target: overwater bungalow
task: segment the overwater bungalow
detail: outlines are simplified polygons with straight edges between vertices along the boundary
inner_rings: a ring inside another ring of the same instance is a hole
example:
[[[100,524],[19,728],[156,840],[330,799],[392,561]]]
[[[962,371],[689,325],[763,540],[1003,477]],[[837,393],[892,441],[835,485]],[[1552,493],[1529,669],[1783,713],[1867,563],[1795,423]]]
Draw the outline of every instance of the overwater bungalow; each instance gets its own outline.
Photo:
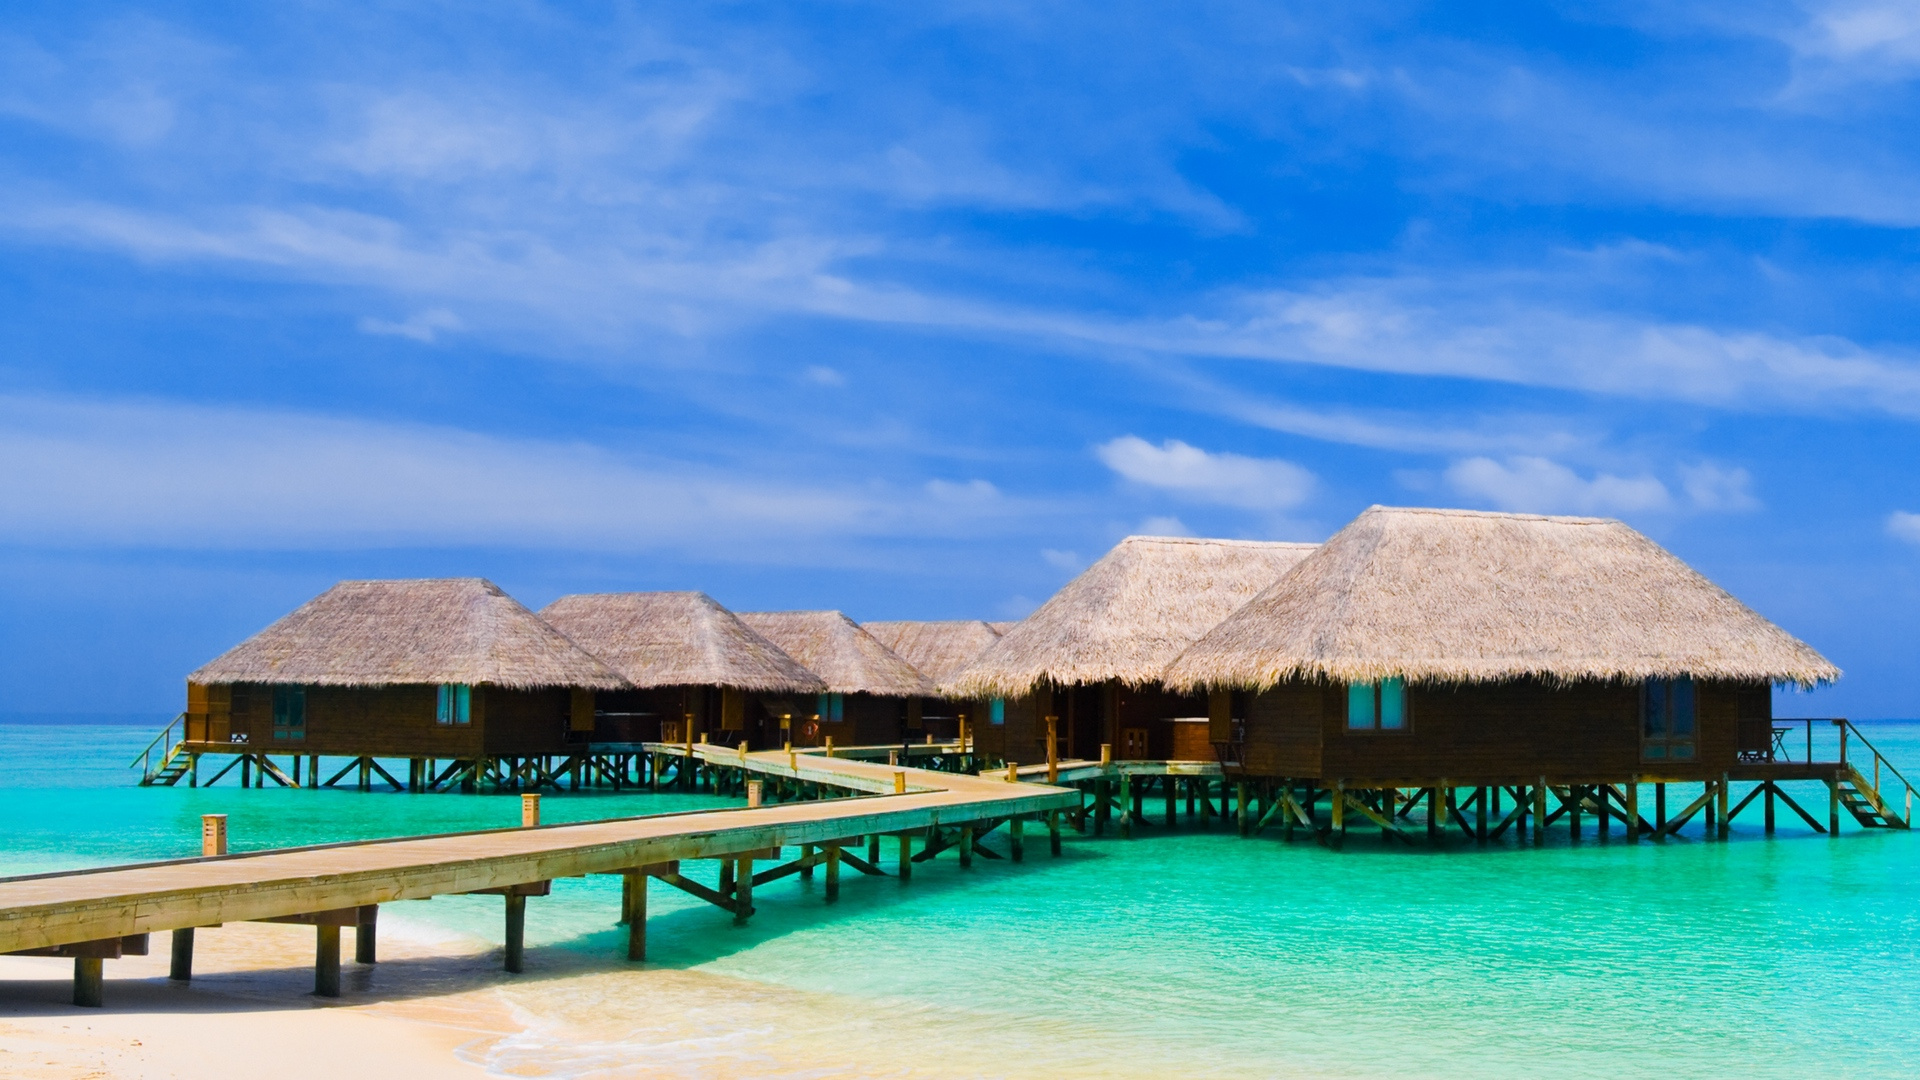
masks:
[[[542,610],[539,616],[619,673],[628,685],[598,696],[593,743],[634,744],[650,741],[681,742],[704,735],[715,744],[768,746],[780,719],[828,688],[820,678],[703,592],[673,591],[565,595]]]
[[[941,621],[877,621],[862,623],[863,628],[930,679],[936,686],[954,677],[1002,636],[992,623],[979,620],[945,620]],[[991,713],[991,702],[935,696],[921,702],[923,731],[939,739],[958,736],[962,721],[982,721]]]
[[[1231,731],[1223,721],[1214,738],[1237,743],[1233,764],[1249,776],[1347,788],[1530,785],[1612,785],[1616,791],[1633,779],[1717,781],[1775,760],[1772,686],[1826,684],[1841,674],[1835,666],[1634,529],[1611,519],[1372,507],[1186,650],[1164,672],[1174,690],[1230,697]]]
[[[593,694],[626,688],[627,681],[484,578],[342,582],[189,675],[182,770],[197,771],[200,754],[229,754],[283,782],[299,779],[301,758],[309,760],[308,784],[320,780],[311,770],[320,755],[345,756],[360,766],[363,787],[375,757],[410,759],[417,769],[408,786],[420,786],[428,761],[446,762],[450,776],[494,759],[563,753],[571,735],[593,727]],[[291,777],[270,759],[276,754],[293,758]]]
[[[741,621],[786,652],[825,684],[813,701],[795,702],[786,730],[775,741],[807,746],[823,745],[829,737],[839,746],[899,743],[923,727],[922,701],[934,693],[933,681],[840,611],[741,612]]]
[[[1303,559],[1314,544],[1137,536],[1126,538],[941,686],[950,696],[991,701],[988,723],[979,726],[980,752],[1029,763],[1046,760],[1047,718],[1052,716],[1061,757],[1096,759],[1104,743],[1121,759],[1212,760],[1204,695],[1168,692],[1160,682],[1165,666],[1208,630]]]

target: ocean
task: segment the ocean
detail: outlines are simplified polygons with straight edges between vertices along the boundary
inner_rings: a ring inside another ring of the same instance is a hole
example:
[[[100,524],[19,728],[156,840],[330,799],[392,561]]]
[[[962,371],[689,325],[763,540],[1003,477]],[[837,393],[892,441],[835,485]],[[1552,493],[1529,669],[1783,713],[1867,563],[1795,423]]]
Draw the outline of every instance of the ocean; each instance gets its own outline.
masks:
[[[404,960],[353,973],[349,996],[370,1000],[481,997],[514,1017],[519,1033],[472,1050],[475,1062],[509,1076],[1465,1077],[1918,1075],[1920,835],[1844,827],[1839,840],[1818,836],[1783,809],[1779,833],[1766,839],[1754,807],[1725,842],[1702,841],[1697,821],[1680,839],[1634,845],[1551,829],[1548,844],[1410,848],[1355,827],[1343,849],[1155,823],[1128,840],[1069,836],[1061,858],[1030,842],[1024,864],[980,859],[967,871],[947,857],[917,867],[911,884],[848,874],[837,905],[822,904],[818,884],[791,878],[758,889],[751,926],[657,883],[651,888],[650,963],[624,964],[616,879],[567,880],[528,904],[528,973],[499,973],[500,902],[494,897],[452,897],[383,907],[382,932],[442,942],[452,959],[410,970]],[[201,813],[227,813],[233,850],[518,824],[517,798],[321,790],[141,789],[126,764],[155,733],[152,727],[0,724],[0,875],[195,854]],[[552,822],[732,805],[709,795],[549,794],[542,816]],[[1862,725],[1890,759],[1920,777],[1920,723]],[[1824,822],[1825,787],[1800,785],[1801,802]]]

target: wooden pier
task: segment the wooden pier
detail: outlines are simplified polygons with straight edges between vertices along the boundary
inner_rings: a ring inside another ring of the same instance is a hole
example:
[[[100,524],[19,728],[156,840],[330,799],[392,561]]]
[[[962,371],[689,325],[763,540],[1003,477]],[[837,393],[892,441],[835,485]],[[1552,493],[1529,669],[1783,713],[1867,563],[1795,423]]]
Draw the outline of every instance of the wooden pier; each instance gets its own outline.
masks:
[[[897,845],[896,875],[909,878],[912,866],[952,849],[967,866],[976,854],[1021,859],[1024,821],[1044,820],[1057,855],[1062,814],[1079,811],[1083,794],[1063,788],[786,750],[754,753],[715,745],[645,744],[645,755],[674,759],[689,779],[698,771],[754,778],[750,804],[770,788],[797,801],[730,809],[276,850],[0,879],[0,953],[71,957],[75,962],[75,1004],[101,1004],[103,960],[146,951],[150,933],[173,931],[173,978],[191,978],[193,929],[241,921],[299,922],[316,926],[316,993],[338,995],[340,928],[356,927],[358,960],[373,962],[377,905],[449,894],[492,893],[504,897],[507,970],[519,971],[528,896],[543,896],[554,878],[616,873],[624,877],[622,917],[629,925],[628,958],[645,959],[646,882],[656,879],[717,905],[743,922],[753,914],[753,888],[785,876],[824,870],[827,900],[836,899],[843,864],[865,875],[885,875],[880,849],[883,837]],[[721,887],[715,890],[679,874],[681,860],[720,859]],[[1006,825],[1007,855],[982,845],[984,835]],[[782,862],[783,850],[798,847],[799,857]]]

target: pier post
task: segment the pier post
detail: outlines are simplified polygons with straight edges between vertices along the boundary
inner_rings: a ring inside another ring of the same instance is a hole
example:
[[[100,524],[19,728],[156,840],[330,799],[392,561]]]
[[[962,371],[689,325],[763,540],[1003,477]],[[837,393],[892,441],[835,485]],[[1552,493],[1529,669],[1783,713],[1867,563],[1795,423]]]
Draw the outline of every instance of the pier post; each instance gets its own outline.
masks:
[[[358,759],[358,791],[369,792],[371,788],[371,758],[363,756]],[[243,769],[243,783],[245,774]]]
[[[1546,777],[1541,776],[1534,791],[1533,806],[1533,840],[1536,847],[1545,843],[1545,822],[1547,814],[1547,786]]]
[[[340,927],[336,925],[316,925],[315,996],[340,997]],[[510,966],[508,970],[518,970]]]
[[[1175,777],[1169,775],[1162,778],[1161,782],[1163,790],[1165,817],[1165,825],[1170,828],[1176,823],[1176,792],[1177,782]]]
[[[1726,821],[1726,796],[1731,785],[1725,773],[1720,773],[1720,840],[1726,840],[1726,835],[1734,829],[1734,822]]]
[[[628,941],[627,956],[629,961],[644,961],[646,957],[646,932],[648,875],[643,872],[623,874],[623,903],[628,929]]]
[[[1248,832],[1247,783],[1243,780],[1236,783],[1234,791],[1236,806],[1236,825],[1239,836],[1245,837]]]
[[[1568,811],[1570,822],[1569,834],[1571,840],[1577,842],[1581,837],[1580,812],[1581,793],[1579,789],[1569,784],[1569,798]]]
[[[959,861],[962,868],[971,868],[973,860],[974,828],[970,825],[960,827],[959,851]]]
[[[1014,815],[1008,823],[1011,860],[1016,863],[1022,862],[1024,857],[1023,842],[1023,829],[1024,815]]]
[[[881,836],[877,833],[872,833],[867,836],[866,840],[867,846],[866,861],[871,865],[877,868],[880,863]]]
[[[176,981],[189,981],[191,977],[195,932],[193,927],[174,929],[171,935],[171,961],[168,979]]]
[[[198,788],[198,765],[200,753],[189,753],[189,784],[190,788]]]
[[[1838,781],[1829,781],[1830,791],[1829,820],[1829,838],[1837,838],[1839,832],[1840,816],[1840,798]]]
[[[73,1002],[76,1006],[98,1008],[103,1005],[103,960],[99,957],[76,957],[74,961]]]
[[[355,926],[355,963],[372,965],[377,962],[377,905],[367,905],[362,908]]]
[[[1131,774],[1123,774],[1120,778],[1119,800],[1120,804],[1120,837],[1128,839],[1132,838],[1133,800],[1133,789]]]
[[[1628,842],[1637,842],[1639,838],[1640,817],[1638,813],[1638,798],[1640,779],[1638,775],[1633,775],[1629,779],[1626,789],[1626,815],[1627,821],[1626,830]],[[1664,785],[1656,784],[1656,799],[1663,795]]]
[[[911,834],[906,832],[898,833],[898,865],[897,876],[902,884],[908,883],[911,876]]]
[[[1062,852],[1062,841],[1060,823],[1060,810],[1048,810],[1048,824],[1050,852],[1052,856],[1060,856]]]
[[[1045,716],[1047,743],[1047,781],[1049,785],[1057,785],[1059,777],[1057,729],[1058,717],[1054,715]]]
[[[1184,786],[1186,790],[1186,805],[1185,810],[1188,821],[1192,823],[1196,815],[1196,798],[1195,789],[1198,779],[1190,777],[1186,779]]]
[[[1771,835],[1775,832],[1775,802],[1774,798],[1775,790],[1771,781],[1763,781],[1764,793],[1764,828],[1766,834]]]
[[[827,902],[834,902],[838,900],[841,862],[841,848],[839,844],[826,845],[825,898]]]
[[[526,896],[514,891],[509,890],[505,896],[505,952],[504,969],[510,973],[521,973],[523,969]],[[332,928],[334,935],[335,959],[334,976],[337,984],[337,962],[338,928]]]
[[[1476,809],[1476,843],[1485,844],[1488,839],[1488,817],[1489,811],[1487,786],[1480,786],[1476,791],[1475,799]]]
[[[799,874],[802,880],[811,881],[813,877],[813,866],[816,850],[814,845],[808,844],[801,847],[801,856]]]
[[[240,764],[240,786],[244,789],[251,787],[251,774],[252,758],[250,754],[242,754]]]
[[[1337,843],[1344,835],[1345,831],[1344,782],[1336,781],[1331,791],[1331,838]]]

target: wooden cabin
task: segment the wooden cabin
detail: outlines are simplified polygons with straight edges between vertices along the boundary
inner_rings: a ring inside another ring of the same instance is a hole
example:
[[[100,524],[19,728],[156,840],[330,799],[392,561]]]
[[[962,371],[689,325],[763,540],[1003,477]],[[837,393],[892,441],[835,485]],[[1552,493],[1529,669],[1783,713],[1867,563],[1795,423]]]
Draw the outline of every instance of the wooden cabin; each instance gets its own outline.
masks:
[[[814,700],[795,702],[783,733],[774,741],[806,746],[823,745],[829,736],[839,746],[895,744],[910,738],[919,742],[924,722],[923,701],[935,692],[931,680],[838,610],[741,613],[742,621],[786,652],[825,684]]]
[[[877,621],[862,623],[863,628],[938,686],[957,674],[999,639],[1001,633],[990,623],[979,620],[950,620],[942,621]],[[981,727],[991,727],[995,707],[993,701],[937,696],[923,698],[920,707],[922,736],[930,734],[938,741],[957,737],[964,722],[971,738],[977,736]]]
[[[461,759],[563,753],[571,736],[592,725],[594,694],[626,687],[622,678],[485,579],[344,581],[189,675],[185,738],[189,752]]]
[[[943,693],[993,703],[997,721],[980,726],[980,752],[1027,764],[1046,760],[1047,717],[1051,716],[1061,758],[1097,759],[1105,743],[1118,759],[1213,760],[1204,695],[1169,692],[1160,682],[1165,666],[1209,629],[1282,575],[1314,549],[1312,544],[1138,536],[1128,537],[942,685]]]
[[[540,611],[540,617],[620,674],[627,685],[596,695],[592,743],[620,745],[652,741],[679,742],[703,736],[710,742],[763,748],[780,745],[780,719],[811,703],[826,687],[820,678],[702,591],[579,594],[562,597]]]
[[[1838,678],[1838,668],[1643,535],[1616,520],[1374,506],[1185,651],[1165,672],[1167,685],[1210,696],[1215,738],[1239,745],[1239,764],[1248,775],[1378,788],[1435,784],[1607,783],[1715,779],[1769,748],[1773,684],[1817,685]]]

